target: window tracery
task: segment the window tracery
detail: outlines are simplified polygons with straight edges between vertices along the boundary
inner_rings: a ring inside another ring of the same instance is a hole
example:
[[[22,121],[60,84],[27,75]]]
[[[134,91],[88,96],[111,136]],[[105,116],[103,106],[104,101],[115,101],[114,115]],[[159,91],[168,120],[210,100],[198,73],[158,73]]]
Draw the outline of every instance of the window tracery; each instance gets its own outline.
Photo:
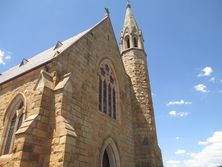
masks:
[[[115,119],[116,119],[116,87],[115,78],[112,70],[110,66],[106,63],[102,63],[100,66],[99,77],[99,107],[98,107],[100,112],[102,112]]]

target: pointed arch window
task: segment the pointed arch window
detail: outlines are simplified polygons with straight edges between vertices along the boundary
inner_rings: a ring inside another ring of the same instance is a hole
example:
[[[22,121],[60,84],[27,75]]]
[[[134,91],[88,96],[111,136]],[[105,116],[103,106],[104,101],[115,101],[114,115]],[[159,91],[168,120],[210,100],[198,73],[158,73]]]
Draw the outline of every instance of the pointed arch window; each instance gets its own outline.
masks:
[[[18,130],[22,123],[24,119],[24,111],[25,109],[23,100],[16,98],[12,104],[10,105],[8,111],[7,109],[6,117],[7,121],[6,123],[7,125],[5,130],[4,128],[5,133],[5,137],[2,138],[4,139],[3,142],[2,153],[3,155],[8,154],[10,154],[13,146],[15,135],[16,131]],[[19,96],[21,96],[20,94]]]
[[[113,118],[116,119],[116,92],[115,94],[116,89],[116,85],[112,70],[110,66],[106,63],[102,63],[100,66],[99,77],[99,98],[98,107],[100,112],[104,112],[103,113],[108,115],[108,116]]]
[[[125,37],[126,49],[130,48],[130,40],[129,36],[127,36]]]
[[[134,43],[134,47],[138,47],[138,42],[137,37],[134,37],[133,39]]]

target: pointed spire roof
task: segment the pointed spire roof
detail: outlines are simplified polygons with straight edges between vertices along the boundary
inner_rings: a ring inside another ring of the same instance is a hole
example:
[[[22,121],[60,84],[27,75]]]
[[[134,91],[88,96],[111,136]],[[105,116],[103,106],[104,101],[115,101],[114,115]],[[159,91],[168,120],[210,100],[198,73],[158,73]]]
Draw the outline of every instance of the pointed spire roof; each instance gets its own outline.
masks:
[[[125,19],[124,21],[123,30],[121,31],[120,48],[121,52],[131,49],[131,48],[144,49],[144,43],[143,39],[142,32],[138,26],[136,22],[136,20],[134,16],[133,15],[131,5],[129,1],[129,0],[128,1],[126,9]]]
[[[124,22],[123,31],[127,28],[132,31],[134,28],[135,27],[138,31],[139,29],[139,28],[136,22],[136,20],[134,16],[133,15],[131,5],[129,1],[128,1],[126,9],[125,19]]]

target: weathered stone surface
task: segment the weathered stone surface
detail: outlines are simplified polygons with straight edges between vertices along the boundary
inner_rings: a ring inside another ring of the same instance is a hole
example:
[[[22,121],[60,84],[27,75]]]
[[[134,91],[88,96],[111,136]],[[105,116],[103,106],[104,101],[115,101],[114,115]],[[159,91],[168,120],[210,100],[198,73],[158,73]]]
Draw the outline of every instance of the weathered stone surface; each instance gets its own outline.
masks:
[[[153,117],[152,105],[147,69],[143,53],[135,51],[130,52],[121,58],[112,27],[109,17],[106,17],[91,30],[74,44],[69,47],[62,53],[58,52],[52,61],[47,64],[48,69],[45,72],[45,65],[18,77],[0,86],[0,135],[2,138],[0,141],[0,153],[1,155],[4,141],[6,137],[5,130],[9,124],[3,121],[8,106],[15,96],[19,93],[24,94],[26,106],[25,113],[25,118],[21,126],[16,132],[13,147],[11,154],[7,155],[0,156],[0,165],[8,166],[31,167],[92,167],[101,166],[102,156],[105,149],[109,152],[110,160],[115,160],[116,167],[135,167],[137,163],[141,159],[140,167],[145,166],[152,161],[154,161],[153,167],[161,167],[160,150],[154,151],[149,143],[156,143],[154,118]],[[116,119],[111,118],[106,114],[99,111],[98,106],[99,88],[98,79],[99,65],[105,59],[109,60],[113,67],[118,88],[117,87],[116,98],[117,104]],[[160,166],[157,165],[157,161],[160,161]],[[152,129],[147,128],[148,123]],[[109,150],[113,150],[113,154]]]

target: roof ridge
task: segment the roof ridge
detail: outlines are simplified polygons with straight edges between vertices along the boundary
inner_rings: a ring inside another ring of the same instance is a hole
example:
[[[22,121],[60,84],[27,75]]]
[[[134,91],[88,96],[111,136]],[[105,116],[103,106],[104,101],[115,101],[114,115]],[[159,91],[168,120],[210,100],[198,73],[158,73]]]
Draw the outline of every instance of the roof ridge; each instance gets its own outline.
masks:
[[[107,14],[106,16],[92,27],[78,34],[79,35],[81,35],[81,37],[80,37],[75,41],[71,44],[65,49],[61,52],[60,53],[60,54],[67,50],[71,45],[75,43],[89,33],[93,30],[98,26],[104,22],[105,20],[109,18],[109,17]],[[67,41],[72,38],[72,37],[62,42],[63,43]],[[74,35],[73,37],[75,37]]]
[[[58,48],[54,49],[55,47],[56,46],[52,46],[52,47],[45,50],[28,59],[24,59],[30,63],[28,63],[24,66],[22,65],[21,67],[21,63],[16,65],[1,73],[3,75],[0,75],[0,85],[4,84],[4,83],[9,81],[16,77],[28,72],[53,60],[55,58],[54,56],[55,52],[58,52],[59,50],[59,54],[63,53],[65,51],[71,46],[82,38],[87,34],[89,33],[98,26],[106,20],[110,16],[105,16],[105,17],[90,28],[76,35],[71,37],[66,40],[61,42],[64,45],[60,45]]]

